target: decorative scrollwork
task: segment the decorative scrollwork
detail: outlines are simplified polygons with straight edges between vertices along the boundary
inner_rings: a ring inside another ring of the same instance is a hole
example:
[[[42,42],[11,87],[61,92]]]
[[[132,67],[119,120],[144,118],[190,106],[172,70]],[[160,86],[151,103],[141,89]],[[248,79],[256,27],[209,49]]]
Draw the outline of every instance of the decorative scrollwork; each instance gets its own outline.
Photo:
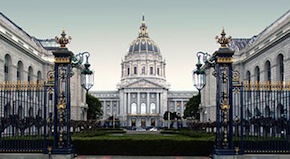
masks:
[[[238,70],[233,70],[232,72],[233,76],[232,81],[235,82],[239,82],[240,80],[240,74]]]

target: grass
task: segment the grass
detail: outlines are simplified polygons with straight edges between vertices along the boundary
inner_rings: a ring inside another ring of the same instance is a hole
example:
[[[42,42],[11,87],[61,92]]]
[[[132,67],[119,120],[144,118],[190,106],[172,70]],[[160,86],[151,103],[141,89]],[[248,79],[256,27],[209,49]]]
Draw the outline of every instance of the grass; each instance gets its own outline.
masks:
[[[190,138],[192,137],[176,134],[172,134],[168,135],[164,134],[129,134],[117,135],[105,134],[105,135],[90,137],[84,137],[86,138],[75,136],[77,137],[73,137],[73,139],[84,139],[101,140],[137,140],[174,140],[187,141],[194,140],[194,138]]]
[[[141,141],[165,140],[180,141],[214,141],[216,135],[203,132],[199,132],[187,130],[180,130],[182,131],[176,130],[164,130],[159,134],[125,134],[127,133],[121,131],[103,130],[98,130],[100,131],[89,132],[73,135],[73,140],[114,140],[118,141],[122,140]]]

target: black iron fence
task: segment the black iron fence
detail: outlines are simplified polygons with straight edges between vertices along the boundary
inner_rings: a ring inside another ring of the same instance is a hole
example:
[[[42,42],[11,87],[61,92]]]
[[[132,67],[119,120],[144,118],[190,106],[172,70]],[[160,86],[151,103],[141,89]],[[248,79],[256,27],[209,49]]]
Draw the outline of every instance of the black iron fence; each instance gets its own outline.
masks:
[[[52,99],[46,91],[44,84],[40,82],[36,83],[21,83],[5,82],[0,85],[0,141],[0,152],[43,152],[43,150],[47,149],[46,139],[47,137],[47,120],[48,112],[52,112]]]
[[[290,83],[280,82],[261,82],[251,83],[245,82],[243,85],[234,87],[233,103],[234,123],[234,136],[236,149],[246,153],[290,153],[290,87]]]
[[[20,82],[16,83],[10,82],[5,82],[0,84],[0,152],[38,152],[49,153],[49,147],[52,147],[54,128],[54,94],[53,85],[49,84],[45,84],[41,82],[35,83]],[[93,129],[101,126],[100,120],[93,120],[81,121],[71,120],[71,132],[78,132],[84,130]]]
[[[273,82],[261,83],[249,83],[245,82],[244,84],[238,84],[234,85],[233,98],[233,107],[232,105],[233,113],[233,136],[228,136],[233,138],[235,150],[237,154],[252,153],[290,153],[290,83]],[[190,129],[195,130],[199,130],[216,133],[217,126],[217,122],[207,122],[203,123],[195,121],[188,121],[187,124]],[[224,122],[220,124],[228,124]]]

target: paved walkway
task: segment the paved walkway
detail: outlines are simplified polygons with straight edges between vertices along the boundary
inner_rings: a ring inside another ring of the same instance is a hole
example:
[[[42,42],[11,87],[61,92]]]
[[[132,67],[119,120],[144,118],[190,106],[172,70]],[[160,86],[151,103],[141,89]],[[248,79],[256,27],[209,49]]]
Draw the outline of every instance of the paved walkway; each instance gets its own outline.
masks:
[[[208,159],[208,157],[189,156],[83,156],[81,155],[76,158],[77,159]]]

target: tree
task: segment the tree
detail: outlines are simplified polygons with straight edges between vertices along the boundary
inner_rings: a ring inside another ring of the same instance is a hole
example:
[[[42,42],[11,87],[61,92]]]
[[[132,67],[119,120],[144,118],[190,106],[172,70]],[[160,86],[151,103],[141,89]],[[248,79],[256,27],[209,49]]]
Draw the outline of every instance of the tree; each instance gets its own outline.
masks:
[[[186,109],[185,109],[183,118],[192,117],[193,117],[197,120],[201,120],[200,119],[199,104],[201,103],[201,96],[199,92],[197,95],[192,97],[192,99],[191,97],[186,105]]]
[[[86,98],[86,103],[88,104],[87,119],[96,119],[100,118],[103,114],[102,107],[102,105],[98,98],[95,97],[87,93]]]
[[[175,112],[165,111],[164,116],[163,114],[163,119],[166,121],[170,120],[170,128],[173,128],[173,125],[176,119],[179,119],[177,113]]]

